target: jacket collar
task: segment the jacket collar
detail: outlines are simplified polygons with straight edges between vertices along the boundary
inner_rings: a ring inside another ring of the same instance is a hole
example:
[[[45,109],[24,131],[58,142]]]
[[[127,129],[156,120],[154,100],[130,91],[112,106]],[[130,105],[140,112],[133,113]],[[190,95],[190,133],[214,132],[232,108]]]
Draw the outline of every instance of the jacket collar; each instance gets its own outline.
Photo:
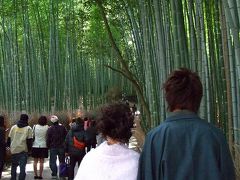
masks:
[[[180,119],[190,119],[199,118],[197,114],[191,111],[187,110],[179,110],[181,111],[169,112],[167,116],[166,121],[174,121]]]

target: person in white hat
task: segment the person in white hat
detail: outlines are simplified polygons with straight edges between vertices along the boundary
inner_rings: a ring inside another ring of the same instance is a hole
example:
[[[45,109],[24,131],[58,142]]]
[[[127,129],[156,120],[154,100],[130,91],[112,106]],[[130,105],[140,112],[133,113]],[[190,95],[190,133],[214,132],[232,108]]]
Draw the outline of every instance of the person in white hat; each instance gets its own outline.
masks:
[[[58,168],[57,165],[56,160],[57,162],[57,156],[58,158],[60,163],[63,163],[65,158],[64,146],[65,138],[67,134],[67,131],[65,127],[59,124],[59,120],[57,116],[56,115],[52,115],[50,118],[51,123],[52,121],[52,126],[48,129],[47,134],[47,146],[50,150],[50,156],[49,165],[52,172],[52,179],[57,179]]]

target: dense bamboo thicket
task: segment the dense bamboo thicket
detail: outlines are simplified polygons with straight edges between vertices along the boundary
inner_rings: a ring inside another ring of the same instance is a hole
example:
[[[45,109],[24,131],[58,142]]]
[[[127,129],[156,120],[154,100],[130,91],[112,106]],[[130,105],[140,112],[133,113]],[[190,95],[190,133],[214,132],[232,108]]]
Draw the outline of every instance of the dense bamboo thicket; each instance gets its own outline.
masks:
[[[151,127],[145,127],[148,129],[153,127],[160,123],[165,118],[166,112],[166,106],[163,93],[161,87],[167,76],[173,69],[181,67],[187,67],[199,73],[204,86],[204,95],[200,110],[200,116],[215,124],[224,130],[231,142],[239,143],[239,139],[240,85],[239,76],[240,78],[239,63],[240,43],[239,38],[240,34],[239,17],[240,13],[239,5],[239,1],[235,0],[228,1],[200,0],[167,1],[161,0],[142,0],[137,3],[129,0],[122,4],[126,11],[131,29],[136,52],[136,65],[140,74],[137,75],[142,82],[144,88],[144,92],[151,114],[151,123],[145,122],[145,125],[151,124]]]
[[[136,65],[141,73],[137,76],[142,81],[145,97],[151,113],[151,118],[145,120],[142,124],[144,128],[149,129],[157,125],[166,118],[166,105],[161,87],[167,76],[173,70],[180,67],[187,67],[199,73],[204,87],[204,94],[199,113],[202,118],[206,119],[222,129],[226,135],[235,158],[236,166],[239,167],[240,121],[240,68],[240,5],[240,0],[224,0],[220,1],[212,0],[187,0],[177,1],[171,0],[167,1],[163,0],[140,0],[136,3],[130,0],[126,0],[123,6],[126,10],[131,28],[136,52]]]
[[[109,64],[113,67],[117,67],[118,65],[114,58],[114,53],[111,52],[110,44],[107,39],[103,25],[99,22],[100,18],[97,7],[80,0],[73,0],[59,1],[47,0],[39,1],[17,0],[11,1],[1,0],[0,5],[0,82],[0,106],[2,110],[10,113],[14,112],[25,111],[29,113],[36,112],[40,113],[67,110],[72,111],[79,108],[89,109],[106,101],[105,95],[111,87],[117,87],[124,92],[132,92],[130,83],[125,79],[103,65]],[[118,32],[116,32],[114,36],[118,36]]]

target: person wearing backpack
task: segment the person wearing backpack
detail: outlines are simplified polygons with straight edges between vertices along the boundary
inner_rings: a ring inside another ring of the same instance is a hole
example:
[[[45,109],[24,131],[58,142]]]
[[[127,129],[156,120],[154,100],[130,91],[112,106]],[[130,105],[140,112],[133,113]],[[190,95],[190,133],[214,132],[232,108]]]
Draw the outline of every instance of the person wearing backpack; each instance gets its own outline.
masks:
[[[88,137],[86,132],[84,129],[84,121],[79,117],[77,118],[76,119],[76,125],[71,129],[69,131],[66,137],[65,142],[65,155],[70,157],[70,165],[68,173],[68,180],[73,180],[74,178],[74,170],[76,163],[78,163],[78,167],[86,153],[85,147],[87,146],[88,142]]]

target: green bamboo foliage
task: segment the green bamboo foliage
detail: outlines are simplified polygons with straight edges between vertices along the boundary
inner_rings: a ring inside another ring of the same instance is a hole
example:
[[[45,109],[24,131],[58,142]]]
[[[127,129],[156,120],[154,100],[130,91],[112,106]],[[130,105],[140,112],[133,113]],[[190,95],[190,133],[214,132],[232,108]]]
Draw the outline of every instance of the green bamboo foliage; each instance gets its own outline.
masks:
[[[239,144],[239,134],[240,136],[239,127],[239,112],[240,108],[239,105],[240,101],[239,94],[240,90],[239,69],[240,61],[239,57],[240,51],[240,43],[239,38],[240,40],[239,31],[240,33],[239,14],[239,2],[237,1],[227,1],[223,1],[224,12],[226,17],[226,21],[228,33],[227,35],[228,39],[229,55],[231,83],[232,95],[232,103],[233,125],[235,142],[236,140]]]
[[[14,112],[25,111],[30,113],[37,112],[53,113],[57,111],[66,111],[73,112],[77,109],[92,109],[98,105],[106,102],[105,93],[113,86],[117,86],[124,92],[132,91],[132,87],[128,81],[104,66],[107,64],[112,64],[114,68],[118,66],[115,60],[115,54],[108,51],[110,45],[106,38],[106,34],[103,30],[103,26],[99,24],[99,15],[94,4],[89,4],[83,0],[55,1],[51,0],[47,1],[41,1],[17,0],[11,1],[1,0],[0,5],[0,79],[1,83],[0,90],[0,108],[10,113]],[[95,36],[92,35],[94,31]]]
[[[165,114],[166,106],[161,88],[162,84],[171,70],[180,67],[188,67],[199,73],[204,87],[204,94],[199,114],[202,117],[222,128],[231,141],[232,134],[234,128],[234,141],[239,144],[239,89],[239,52],[239,35],[240,31],[239,24],[239,1],[235,0],[212,1],[202,0],[164,1],[146,0],[142,0],[137,3],[127,0],[126,10],[132,30],[136,52],[137,67],[143,73],[138,75],[139,78],[144,77],[144,92],[151,111],[154,127],[165,118]]]
[[[172,70],[181,67],[188,67],[199,73],[204,87],[204,95],[199,114],[208,120],[224,130],[230,142],[239,144],[240,138],[239,126],[240,98],[240,4],[239,0],[184,0],[180,1],[168,0],[141,0],[135,1],[131,0],[117,1],[107,0],[103,2],[106,7],[110,27],[118,46],[129,68],[138,79],[151,114],[151,122],[147,122],[143,115],[142,125],[148,130],[156,126],[165,119],[167,109],[161,85]],[[95,3],[83,0],[56,0],[42,1],[16,0],[10,1],[0,0],[0,108],[10,113],[24,110],[28,112],[51,112],[67,110],[72,111],[83,108],[91,109],[106,101],[105,93],[112,87],[117,87],[127,94],[136,94],[131,83],[125,78],[106,66],[118,69],[122,66],[117,59],[117,54],[111,47],[99,10]]]

